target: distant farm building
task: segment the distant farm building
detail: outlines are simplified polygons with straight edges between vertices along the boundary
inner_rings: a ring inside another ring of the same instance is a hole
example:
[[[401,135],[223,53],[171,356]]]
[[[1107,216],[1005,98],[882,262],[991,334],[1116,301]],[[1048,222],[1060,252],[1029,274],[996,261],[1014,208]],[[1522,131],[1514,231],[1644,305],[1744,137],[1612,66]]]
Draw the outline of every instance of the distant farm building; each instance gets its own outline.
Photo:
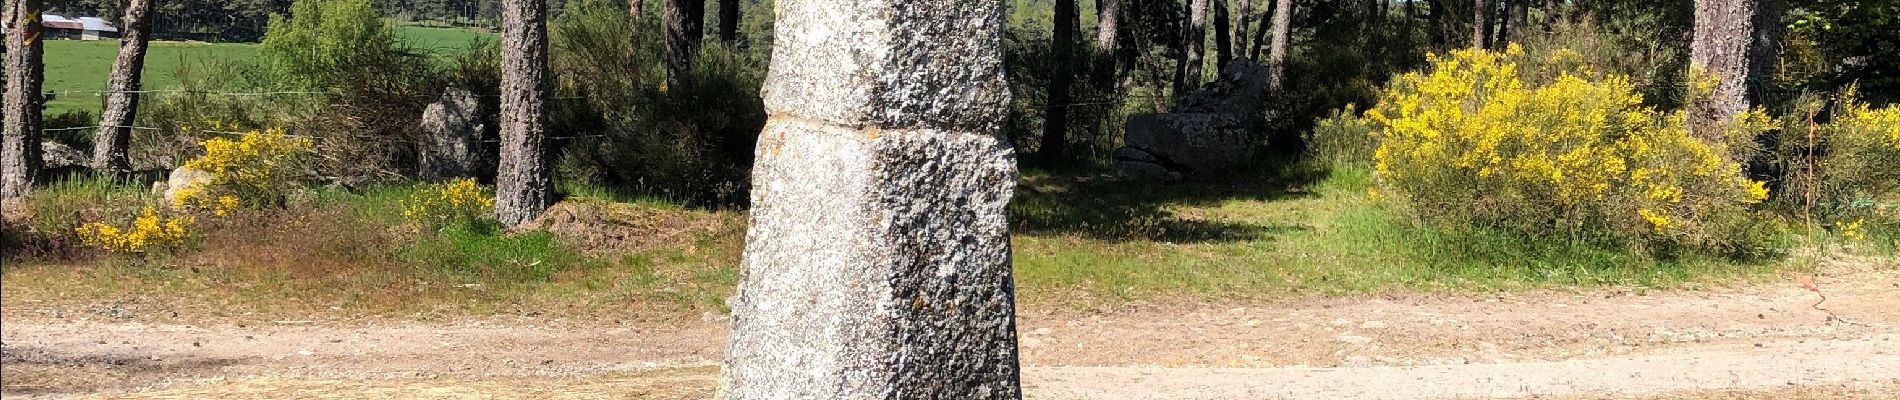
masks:
[[[103,19],[91,17],[70,18],[58,15],[48,14],[42,14],[42,25],[44,29],[43,37],[55,39],[96,40],[120,38],[119,30]]]

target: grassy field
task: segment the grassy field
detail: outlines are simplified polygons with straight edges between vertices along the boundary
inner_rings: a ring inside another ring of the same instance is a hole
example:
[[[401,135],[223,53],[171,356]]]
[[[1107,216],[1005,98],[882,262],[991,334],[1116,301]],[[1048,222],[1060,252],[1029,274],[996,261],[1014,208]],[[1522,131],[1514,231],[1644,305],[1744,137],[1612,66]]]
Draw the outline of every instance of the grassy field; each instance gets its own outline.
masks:
[[[101,107],[102,97],[94,93],[66,93],[72,91],[103,91],[119,48],[117,41],[48,40],[46,44],[46,80],[44,90],[59,93],[56,99],[48,102],[48,116],[71,111],[86,111],[96,113]],[[207,60],[245,60],[254,57],[257,47],[252,44],[177,42],[152,42],[146,58],[144,85],[146,89],[165,89],[175,86],[177,81],[176,72],[180,65]]]
[[[585,194],[568,199],[558,220],[578,221],[543,232],[511,233],[465,227],[425,232],[402,222],[402,201],[418,191],[415,186],[399,185],[359,192],[325,191],[286,210],[260,210],[234,219],[201,221],[195,249],[177,255],[57,258],[44,261],[9,253],[4,271],[6,303],[120,301],[129,307],[154,306],[202,316],[330,314],[425,318],[432,316],[556,311],[575,316],[646,310],[669,315],[722,309],[735,284],[745,228],[744,212],[701,210]],[[1409,223],[1367,199],[1365,175],[1346,174],[1318,179],[1293,177],[1170,185],[1128,183],[1031,172],[1021,185],[1015,205],[1015,264],[1020,296],[1027,305],[1085,309],[1137,302],[1273,301],[1314,296],[1431,292],[1472,293],[1613,286],[1637,290],[1729,284],[1803,268],[1798,257],[1750,262],[1705,258],[1655,259],[1610,249],[1531,241],[1507,236],[1453,239]],[[39,193],[35,212],[75,215],[57,204],[122,203],[151,196],[135,189],[80,185],[55,186]],[[71,220],[35,218],[56,231]]]
[[[104,90],[119,47],[117,41],[48,40],[46,52],[46,91],[59,92],[57,99],[48,103],[48,116],[74,111],[99,112],[103,99],[95,93],[65,93],[70,91],[93,92]],[[144,86],[148,89],[164,89],[174,87],[177,81],[176,72],[180,65],[210,60],[243,61],[256,57],[258,45],[249,43],[158,42],[152,43],[146,59]],[[468,47],[470,43],[480,37],[494,37],[492,33],[463,29],[399,26],[396,31],[398,38],[421,50],[436,54],[448,54]]]

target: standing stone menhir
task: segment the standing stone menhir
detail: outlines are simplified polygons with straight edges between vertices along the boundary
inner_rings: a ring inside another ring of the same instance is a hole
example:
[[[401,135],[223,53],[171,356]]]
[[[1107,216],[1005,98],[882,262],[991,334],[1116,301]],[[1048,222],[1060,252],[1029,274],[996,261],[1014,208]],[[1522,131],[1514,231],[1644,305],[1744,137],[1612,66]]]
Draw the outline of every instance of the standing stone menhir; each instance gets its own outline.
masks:
[[[719,397],[729,399],[1020,399],[1007,211],[1017,177],[1013,150],[1000,132],[1009,95],[1003,76],[1002,53],[1003,5],[1002,0],[778,0],[774,55],[763,97],[771,117],[756,148],[751,220]]]

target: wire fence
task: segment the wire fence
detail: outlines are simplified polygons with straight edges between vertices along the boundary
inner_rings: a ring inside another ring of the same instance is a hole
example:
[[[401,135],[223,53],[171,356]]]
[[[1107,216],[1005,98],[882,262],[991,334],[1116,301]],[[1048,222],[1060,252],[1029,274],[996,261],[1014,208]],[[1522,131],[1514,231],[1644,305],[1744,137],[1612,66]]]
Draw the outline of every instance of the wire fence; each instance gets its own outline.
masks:
[[[100,126],[90,126],[47,129],[43,129],[42,132],[57,132],[97,130],[104,128],[125,128],[134,130],[157,131],[166,131],[162,128],[118,125],[104,125]],[[231,131],[199,129],[186,131],[194,132],[233,136],[239,136],[253,132]],[[548,137],[547,140],[569,140],[606,137],[610,135],[604,134],[594,134],[590,135],[577,135]],[[337,138],[333,136],[287,133],[281,133],[286,136],[310,138],[314,140],[323,140]],[[379,137],[373,139],[396,141],[408,141],[390,137]],[[500,143],[500,139],[479,140],[478,143]],[[368,138],[365,136],[353,137],[359,139]]]

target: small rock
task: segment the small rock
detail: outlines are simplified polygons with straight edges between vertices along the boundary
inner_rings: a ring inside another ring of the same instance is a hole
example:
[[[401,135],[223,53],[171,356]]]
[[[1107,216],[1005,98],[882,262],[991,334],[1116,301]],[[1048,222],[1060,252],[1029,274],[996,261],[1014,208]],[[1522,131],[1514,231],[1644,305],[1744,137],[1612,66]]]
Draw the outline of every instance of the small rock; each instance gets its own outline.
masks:
[[[314,355],[314,352],[307,350],[299,350],[298,349],[297,354],[301,356],[310,356]]]

